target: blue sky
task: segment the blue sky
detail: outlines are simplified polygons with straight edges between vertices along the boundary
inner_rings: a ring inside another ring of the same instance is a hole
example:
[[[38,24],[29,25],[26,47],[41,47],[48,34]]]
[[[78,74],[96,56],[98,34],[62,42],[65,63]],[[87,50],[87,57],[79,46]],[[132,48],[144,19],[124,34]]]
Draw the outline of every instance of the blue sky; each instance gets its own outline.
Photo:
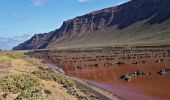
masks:
[[[22,42],[27,39],[34,34],[48,32],[56,29],[60,27],[63,21],[66,20],[97,10],[99,10],[103,8],[114,6],[127,1],[129,0],[1,0],[0,3],[0,48],[7,49],[12,48],[12,46],[18,44],[16,43]],[[5,42],[9,43],[5,45],[4,46]],[[14,41],[10,44],[9,44],[12,40]]]

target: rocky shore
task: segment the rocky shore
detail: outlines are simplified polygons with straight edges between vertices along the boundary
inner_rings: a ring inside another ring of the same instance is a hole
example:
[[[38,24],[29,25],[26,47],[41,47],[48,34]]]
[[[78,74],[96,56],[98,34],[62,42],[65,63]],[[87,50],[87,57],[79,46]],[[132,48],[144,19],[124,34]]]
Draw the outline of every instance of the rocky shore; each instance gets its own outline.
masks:
[[[74,81],[76,85],[76,89],[68,86],[67,84],[63,85],[63,89],[64,87],[67,91],[67,93],[79,99],[77,100],[121,100],[121,98],[117,96],[112,95],[112,94],[101,89],[91,85],[84,81],[80,79],[74,77],[68,76],[66,76],[70,79]],[[47,65],[51,70],[56,72],[57,73],[62,73],[59,70],[59,68],[53,64],[47,64]],[[63,72],[62,74],[64,74]]]

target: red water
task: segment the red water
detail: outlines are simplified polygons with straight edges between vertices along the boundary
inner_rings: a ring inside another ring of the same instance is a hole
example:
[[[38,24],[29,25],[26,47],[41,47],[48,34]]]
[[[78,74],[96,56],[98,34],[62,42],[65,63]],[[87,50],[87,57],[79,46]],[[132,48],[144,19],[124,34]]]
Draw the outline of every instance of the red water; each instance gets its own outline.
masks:
[[[141,91],[137,90],[127,87],[122,86],[118,84],[112,84],[100,83],[93,81],[89,81],[87,80],[88,83],[101,88],[117,96],[119,96],[124,99],[129,100],[136,100],[138,97],[138,100],[154,100],[152,99],[156,100],[156,98],[152,96],[148,96],[142,93]]]
[[[162,78],[156,73],[163,67],[161,66],[170,65],[169,63],[164,63],[160,64],[148,63],[150,64],[140,65],[134,65],[128,66],[130,65],[104,67],[94,68],[90,69],[76,70],[75,68],[71,68],[74,66],[69,66],[68,65],[69,69],[65,68],[67,74],[83,79],[88,82],[88,83],[101,88],[113,94],[121,97],[127,100],[156,100],[169,99],[170,97],[170,92],[166,89],[170,90],[169,83],[170,85],[170,79],[169,75],[163,78]],[[152,76],[144,77],[140,77],[135,79],[130,82],[126,82],[126,81],[120,79],[120,76],[125,73],[130,72],[136,71],[137,70],[148,72],[152,72]]]
[[[121,97],[128,100],[170,100],[170,74],[168,74],[163,77],[162,77],[156,73],[159,71],[163,68],[170,68],[170,56],[162,58],[166,60],[165,62],[157,63],[154,61],[162,57],[156,57],[163,53],[164,55],[164,51],[160,52],[159,51],[153,52],[152,51],[147,54],[152,56],[143,55],[143,58],[140,58],[140,55],[138,55],[138,59],[126,57],[124,58],[119,57],[120,55],[115,56],[115,53],[112,57],[108,52],[107,56],[105,53],[100,54],[100,53],[68,53],[62,53],[52,54],[50,51],[50,56],[45,53],[43,58],[41,53],[40,55],[42,56],[36,56],[39,57],[50,63],[54,63],[64,70],[67,74],[72,76],[77,77],[86,81],[90,84],[94,85],[107,91],[113,94]],[[129,73],[133,72],[138,70],[144,72],[152,73],[152,75],[148,76],[142,76],[134,78],[132,81],[128,82],[120,79],[120,76]],[[119,60],[123,61],[126,64],[120,65],[117,64],[104,66],[104,65],[108,60],[103,58],[109,58],[113,58],[108,61],[114,62],[116,62]],[[144,60],[147,62],[145,63],[133,64],[131,63],[135,60],[136,60],[140,62]],[[92,64],[98,64],[98,67],[90,66],[91,67],[88,66],[84,67],[83,65],[89,65]],[[79,66],[81,65],[83,66],[82,68],[78,69],[77,66]],[[105,55],[102,57],[96,57],[99,55]],[[139,54],[143,52],[142,50]],[[91,60],[92,58],[96,60]],[[128,53],[126,54],[130,54],[132,53]],[[85,57],[87,58],[82,58]]]

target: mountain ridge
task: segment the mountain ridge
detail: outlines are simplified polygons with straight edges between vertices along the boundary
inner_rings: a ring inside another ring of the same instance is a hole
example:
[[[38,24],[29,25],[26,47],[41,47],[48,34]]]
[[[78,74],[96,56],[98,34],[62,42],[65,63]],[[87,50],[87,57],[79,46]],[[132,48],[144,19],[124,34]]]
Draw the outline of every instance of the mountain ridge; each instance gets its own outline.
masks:
[[[170,30],[169,25],[170,27],[170,11],[167,9],[170,9],[170,1],[166,0],[132,0],[128,2],[114,7],[106,8],[101,10],[95,11],[63,22],[62,26],[54,31],[47,33],[41,34],[37,34],[27,41],[13,48],[15,50],[39,49],[49,48],[66,47],[86,47],[103,46],[126,45],[139,45],[146,44],[144,45],[155,44],[165,44],[170,42],[169,39],[170,35],[169,34]]]

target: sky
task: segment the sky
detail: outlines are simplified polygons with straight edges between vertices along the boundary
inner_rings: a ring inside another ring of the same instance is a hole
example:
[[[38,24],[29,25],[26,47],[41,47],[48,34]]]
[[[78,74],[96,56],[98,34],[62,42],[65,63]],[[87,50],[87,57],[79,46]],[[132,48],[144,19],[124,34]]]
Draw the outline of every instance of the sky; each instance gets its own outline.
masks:
[[[0,49],[10,49],[20,43],[28,39],[35,34],[39,33],[43,33],[52,31],[60,27],[65,20],[71,19],[77,16],[83,15],[90,12],[108,7],[112,7],[128,1],[129,0],[1,0],[0,3]]]

